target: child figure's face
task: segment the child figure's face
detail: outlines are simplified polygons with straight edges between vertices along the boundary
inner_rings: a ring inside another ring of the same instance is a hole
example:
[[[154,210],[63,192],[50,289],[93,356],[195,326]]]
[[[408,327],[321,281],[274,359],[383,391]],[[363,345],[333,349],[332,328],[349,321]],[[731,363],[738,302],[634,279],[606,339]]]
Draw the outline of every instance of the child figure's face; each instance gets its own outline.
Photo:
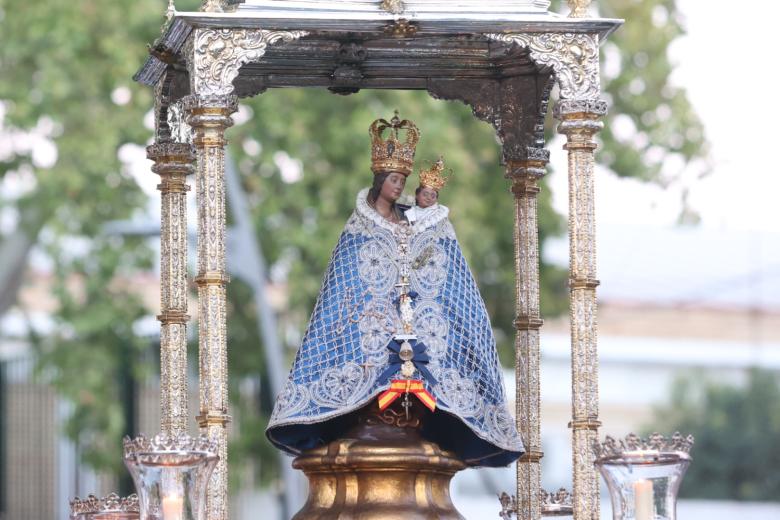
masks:
[[[422,208],[426,208],[431,206],[437,202],[438,198],[438,192],[431,188],[426,187],[422,187],[416,195],[416,203],[418,207]]]

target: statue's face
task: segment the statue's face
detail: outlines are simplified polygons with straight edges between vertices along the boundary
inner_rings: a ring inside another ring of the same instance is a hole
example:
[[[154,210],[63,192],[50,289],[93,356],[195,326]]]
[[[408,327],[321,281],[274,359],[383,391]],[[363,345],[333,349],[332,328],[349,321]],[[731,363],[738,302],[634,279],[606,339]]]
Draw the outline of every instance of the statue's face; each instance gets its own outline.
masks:
[[[396,172],[391,172],[387,177],[384,182],[381,189],[380,196],[386,200],[394,202],[401,196],[405,186],[406,178],[403,174]]]
[[[437,202],[438,198],[438,192],[432,188],[426,187],[422,187],[419,191],[416,196],[416,201],[417,205],[421,208],[426,208],[431,206]]]

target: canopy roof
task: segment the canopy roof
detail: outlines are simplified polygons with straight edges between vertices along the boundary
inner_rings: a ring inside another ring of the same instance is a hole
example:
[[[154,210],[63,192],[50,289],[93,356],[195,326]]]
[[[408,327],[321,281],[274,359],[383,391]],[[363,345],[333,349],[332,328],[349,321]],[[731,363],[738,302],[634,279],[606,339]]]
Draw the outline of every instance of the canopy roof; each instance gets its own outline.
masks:
[[[391,20],[396,16],[401,16],[410,20],[439,20],[512,19],[530,15],[548,15],[549,0],[406,0],[396,3],[396,9],[388,7],[395,2],[384,2],[380,0],[247,0],[237,6],[238,14],[259,14],[266,17],[298,19],[307,17],[324,18],[362,19],[367,20],[382,17],[386,20]]]
[[[276,31],[306,31],[306,37],[278,45],[269,45],[261,59],[243,66],[234,82],[237,95],[252,95],[267,88],[295,86],[322,86],[339,93],[350,93],[362,88],[424,89],[434,79],[493,79],[538,73],[539,69],[529,58],[528,51],[490,40],[484,35],[499,33],[584,33],[598,35],[602,40],[621,24],[621,20],[578,18],[567,18],[548,11],[548,0],[405,0],[401,13],[393,14],[378,0],[247,0],[232,7],[232,12],[176,12],[151,51],[151,55],[136,76],[137,80],[148,85],[156,85],[169,65],[185,71],[184,43],[194,29],[260,29]]]

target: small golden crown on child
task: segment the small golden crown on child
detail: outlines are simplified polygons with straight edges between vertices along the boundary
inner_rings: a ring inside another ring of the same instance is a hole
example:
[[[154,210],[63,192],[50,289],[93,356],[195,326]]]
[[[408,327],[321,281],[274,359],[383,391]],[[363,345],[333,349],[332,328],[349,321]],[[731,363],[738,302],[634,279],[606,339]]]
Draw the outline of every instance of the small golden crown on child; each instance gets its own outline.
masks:
[[[419,173],[420,181],[421,186],[430,188],[438,191],[443,188],[452,176],[452,169],[445,170],[443,158],[441,155],[440,158],[432,164],[430,168],[426,169],[421,169]]]

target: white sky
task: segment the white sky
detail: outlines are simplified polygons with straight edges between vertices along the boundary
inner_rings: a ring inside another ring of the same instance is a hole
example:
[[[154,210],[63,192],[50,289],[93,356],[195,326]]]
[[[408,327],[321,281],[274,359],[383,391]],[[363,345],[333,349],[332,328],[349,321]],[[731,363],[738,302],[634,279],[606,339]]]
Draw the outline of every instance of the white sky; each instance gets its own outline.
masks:
[[[690,189],[690,205],[701,215],[703,228],[723,231],[756,230],[780,232],[780,211],[777,206],[780,189],[780,167],[771,160],[778,156],[777,123],[780,119],[780,104],[775,99],[777,89],[772,87],[775,76],[772,38],[778,30],[776,21],[780,16],[780,4],[770,0],[754,0],[741,9],[735,3],[695,0],[677,0],[689,33],[670,49],[671,60],[679,66],[673,77],[675,83],[686,88],[690,99],[704,123],[706,134],[711,145],[713,172],[705,179],[695,179],[695,172],[684,173],[682,183],[665,190],[633,180],[622,180],[604,171],[597,172],[597,221],[599,226],[630,225],[665,227],[672,225],[679,213],[683,186]],[[550,145],[555,171],[551,178],[555,207],[562,213],[567,213],[566,165],[560,139]]]

